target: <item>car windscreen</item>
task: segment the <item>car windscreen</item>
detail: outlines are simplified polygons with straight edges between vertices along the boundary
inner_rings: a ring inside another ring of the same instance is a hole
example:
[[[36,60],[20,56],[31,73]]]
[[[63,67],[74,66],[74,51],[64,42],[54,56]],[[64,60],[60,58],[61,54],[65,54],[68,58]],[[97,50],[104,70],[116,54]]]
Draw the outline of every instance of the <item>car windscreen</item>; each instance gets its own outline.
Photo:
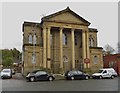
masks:
[[[69,74],[77,74],[77,71],[70,71]]]
[[[104,70],[99,70],[98,73],[102,73],[103,71]]]
[[[30,73],[35,73],[39,71],[37,70],[33,71]]]
[[[5,69],[1,72],[10,72],[10,70],[9,69]]]

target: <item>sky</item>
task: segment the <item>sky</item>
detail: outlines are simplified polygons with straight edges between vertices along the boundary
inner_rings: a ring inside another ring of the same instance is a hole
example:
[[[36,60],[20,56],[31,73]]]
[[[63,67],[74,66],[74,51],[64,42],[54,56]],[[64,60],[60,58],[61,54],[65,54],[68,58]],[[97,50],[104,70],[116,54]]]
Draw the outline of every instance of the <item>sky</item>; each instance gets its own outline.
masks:
[[[0,13],[2,9],[2,15],[0,15],[0,19],[2,19],[2,23],[1,21],[0,24],[2,24],[2,26],[0,29],[0,49],[6,49],[16,48],[21,51],[22,51],[22,38],[23,40],[22,33],[23,35],[22,29],[22,25],[24,21],[34,22],[38,22],[40,23],[43,16],[43,15],[47,16],[48,15],[59,11],[64,9],[68,6],[69,6],[71,10],[72,10],[85,19],[91,23],[91,24],[89,27],[97,28],[98,32],[98,46],[100,47],[104,47],[107,43],[115,49],[117,48],[118,38],[118,3],[116,2],[2,2],[2,7],[0,2]]]

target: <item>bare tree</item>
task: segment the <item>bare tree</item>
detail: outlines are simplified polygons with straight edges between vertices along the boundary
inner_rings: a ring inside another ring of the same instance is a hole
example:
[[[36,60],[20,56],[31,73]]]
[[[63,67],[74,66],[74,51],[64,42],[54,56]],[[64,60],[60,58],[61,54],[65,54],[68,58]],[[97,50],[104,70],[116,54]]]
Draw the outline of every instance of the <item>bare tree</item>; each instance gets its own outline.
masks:
[[[116,50],[113,48],[108,44],[106,46],[105,44],[104,50],[106,53],[107,54],[111,54]]]

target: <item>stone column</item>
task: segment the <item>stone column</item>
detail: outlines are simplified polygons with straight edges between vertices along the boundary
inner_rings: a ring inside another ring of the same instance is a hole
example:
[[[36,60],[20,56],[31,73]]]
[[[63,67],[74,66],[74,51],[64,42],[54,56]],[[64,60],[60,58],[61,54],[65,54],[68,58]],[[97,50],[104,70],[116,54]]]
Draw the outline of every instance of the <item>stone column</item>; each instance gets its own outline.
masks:
[[[60,37],[59,35],[60,43],[60,71],[62,74],[63,70],[63,39],[62,41],[63,33],[63,28],[60,28],[60,35],[59,33]]]
[[[85,30],[83,30],[82,33],[82,49],[83,59],[83,63],[84,61],[84,60],[86,57],[86,41]],[[84,68],[86,68],[86,64],[84,63]]]
[[[46,68],[46,27],[43,27],[43,68]]]
[[[89,44],[89,36],[88,29],[86,29],[86,58],[90,59],[90,55]],[[90,68],[90,63],[88,63],[87,68]]]
[[[50,49],[51,51],[50,40],[50,27],[48,27],[47,30],[47,68],[49,68],[50,70],[51,66],[51,57],[50,52],[51,54]]]
[[[74,39],[75,41],[74,36],[74,29],[71,29],[71,39],[72,43],[71,41],[72,50],[72,54],[71,52],[72,56],[72,68],[74,71],[75,67],[75,46],[74,48],[75,44],[75,43]]]

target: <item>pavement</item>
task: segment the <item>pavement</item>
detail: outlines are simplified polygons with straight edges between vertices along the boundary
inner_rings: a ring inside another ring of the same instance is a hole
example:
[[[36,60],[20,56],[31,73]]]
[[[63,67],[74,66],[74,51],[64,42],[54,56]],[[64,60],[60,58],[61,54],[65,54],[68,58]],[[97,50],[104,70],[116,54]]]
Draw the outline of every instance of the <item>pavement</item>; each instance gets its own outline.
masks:
[[[21,73],[15,73],[17,74],[13,75],[12,79],[15,79],[20,80],[25,79],[24,75],[23,77]]]
[[[64,78],[65,80],[64,75],[60,74],[52,74],[54,75],[56,80],[64,80]]]

